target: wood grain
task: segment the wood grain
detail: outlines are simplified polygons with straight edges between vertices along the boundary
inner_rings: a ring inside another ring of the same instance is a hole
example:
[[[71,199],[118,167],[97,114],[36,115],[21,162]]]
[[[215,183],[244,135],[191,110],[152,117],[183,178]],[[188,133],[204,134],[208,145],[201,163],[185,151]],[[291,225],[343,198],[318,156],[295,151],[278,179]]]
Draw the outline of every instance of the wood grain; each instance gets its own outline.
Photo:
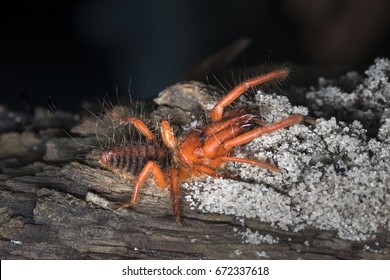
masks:
[[[245,227],[233,216],[201,213],[191,209],[184,199],[180,199],[183,213],[183,224],[176,223],[171,208],[171,201],[168,190],[158,190],[151,183],[142,188],[138,205],[134,209],[116,210],[117,205],[131,197],[131,184],[99,166],[90,151],[85,145],[93,145],[95,136],[81,136],[74,139],[63,135],[60,128],[64,126],[71,127],[75,125],[68,117],[54,123],[47,119],[44,126],[25,126],[20,130],[5,131],[0,136],[0,259],[259,259],[263,258],[276,259],[389,259],[390,239],[387,232],[379,233],[375,239],[362,242],[356,242],[340,239],[335,232],[307,228],[299,232],[290,232],[277,229],[253,219],[245,219],[245,226],[257,231],[280,238],[278,243],[245,244],[239,232],[245,231]],[[181,198],[186,196],[186,189],[180,189]]]

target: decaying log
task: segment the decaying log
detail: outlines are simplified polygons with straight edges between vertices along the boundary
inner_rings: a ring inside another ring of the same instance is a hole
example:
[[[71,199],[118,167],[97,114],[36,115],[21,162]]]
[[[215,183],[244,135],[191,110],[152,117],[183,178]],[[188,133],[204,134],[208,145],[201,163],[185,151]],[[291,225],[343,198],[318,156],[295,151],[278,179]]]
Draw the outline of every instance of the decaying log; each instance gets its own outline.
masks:
[[[183,218],[182,225],[175,222],[171,208],[171,201],[168,191],[156,189],[151,183],[141,189],[140,201],[134,209],[116,210],[117,204],[131,198],[132,188],[130,184],[109,171],[102,169],[93,156],[84,156],[90,152],[86,147],[94,142],[94,136],[72,138],[63,135],[60,128],[75,126],[74,118],[55,119],[55,123],[49,121],[53,117],[48,115],[44,126],[37,127],[32,123],[21,130],[4,132],[0,137],[0,168],[0,259],[207,259],[361,259],[389,259],[390,239],[386,232],[377,235],[375,239],[357,242],[340,239],[335,232],[309,228],[296,232],[284,231],[253,219],[245,219],[245,226],[257,231],[264,235],[268,234],[279,239],[277,243],[246,244],[239,232],[245,230],[240,220],[228,215],[208,214],[192,210],[185,200],[187,189],[180,189]]]

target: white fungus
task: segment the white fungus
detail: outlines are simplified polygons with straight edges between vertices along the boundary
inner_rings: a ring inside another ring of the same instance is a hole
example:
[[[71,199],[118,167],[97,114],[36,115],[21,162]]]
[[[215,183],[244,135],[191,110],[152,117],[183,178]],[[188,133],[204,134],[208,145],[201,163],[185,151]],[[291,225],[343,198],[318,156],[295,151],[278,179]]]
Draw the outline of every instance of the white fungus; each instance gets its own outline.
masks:
[[[273,237],[272,235],[268,234],[263,235],[261,234],[257,231],[253,232],[251,229],[247,228],[245,232],[241,232],[236,229],[235,231],[234,229],[235,235],[241,235],[244,243],[255,245],[263,243],[274,244],[279,243],[279,238],[277,237]]]
[[[373,236],[379,231],[389,231],[390,203],[390,83],[388,75],[390,71],[390,62],[386,59],[377,59],[366,73],[367,76],[361,84],[357,84],[355,90],[349,93],[343,92],[340,88],[321,82],[325,86],[307,93],[306,97],[311,105],[309,109],[301,106],[292,106],[287,97],[259,92],[255,99],[266,122],[271,123],[296,113],[318,117],[314,128],[305,124],[300,124],[265,135],[239,148],[234,155],[238,157],[247,157],[269,162],[278,166],[282,172],[279,174],[249,164],[230,163],[225,167],[229,173],[237,173],[243,181],[208,177],[183,184],[189,191],[186,199],[195,210],[247,218],[254,218],[285,230],[300,230],[309,225],[319,229],[336,231],[341,238],[352,240],[364,240]],[[247,243],[255,244],[273,239],[248,229],[242,234]],[[358,80],[355,74],[348,74],[346,78]],[[330,110],[334,117],[321,118],[327,116]]]
[[[268,254],[264,251],[260,251],[262,252],[256,252],[256,254],[258,257],[265,258],[270,258]]]

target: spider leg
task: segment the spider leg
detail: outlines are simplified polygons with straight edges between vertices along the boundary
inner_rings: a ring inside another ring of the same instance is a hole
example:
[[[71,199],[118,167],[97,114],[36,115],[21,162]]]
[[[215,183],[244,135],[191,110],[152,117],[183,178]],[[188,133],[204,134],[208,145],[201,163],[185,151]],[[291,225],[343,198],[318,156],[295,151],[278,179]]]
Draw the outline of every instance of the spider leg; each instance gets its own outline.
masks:
[[[180,216],[179,200],[179,196],[178,189],[179,181],[178,174],[179,172],[177,168],[171,168],[169,171],[169,173],[171,181],[171,193],[173,201],[173,209],[175,216],[176,223],[180,221],[181,214]]]
[[[123,117],[120,116],[116,113],[114,112],[110,115],[112,115],[112,117],[121,121],[127,123],[134,125],[135,128],[150,141],[153,142],[155,141],[155,137],[143,121],[137,118],[125,116]]]
[[[245,81],[241,83],[224,96],[214,107],[211,112],[211,121],[213,122],[221,120],[222,118],[224,108],[230,104],[235,100],[248,89],[254,86],[276,79],[281,79],[287,76],[289,71],[288,68],[283,68],[278,70],[277,70],[264,75],[259,76]]]
[[[232,157],[225,156],[221,157],[221,160],[225,162],[235,162],[246,163],[259,166],[265,168],[274,172],[279,173],[280,171],[278,167],[274,166],[274,165],[259,161],[243,158],[238,158]]]
[[[303,119],[303,115],[295,114],[297,115],[292,115],[278,122],[261,127],[255,129],[240,135],[223,143],[223,148],[228,151],[229,151],[234,147],[242,145],[249,142],[258,137],[264,134],[270,133],[289,126],[300,123]]]
[[[173,130],[168,121],[167,120],[163,120],[161,123],[161,133],[164,144],[170,149],[175,149],[177,146],[177,140],[175,136],[174,135]]]
[[[134,189],[132,197],[130,201],[125,203],[120,207],[121,209],[126,208],[132,207],[137,203],[141,186],[145,181],[150,173],[152,173],[155,182],[157,187],[162,188],[166,187],[166,180],[163,172],[156,162],[152,161],[148,161],[147,163],[142,170],[137,179],[134,186]]]
[[[197,164],[198,165],[194,165],[192,169],[195,176],[200,176],[204,174],[206,174],[210,176],[216,177],[220,177],[220,175],[216,173],[214,169],[205,165]]]

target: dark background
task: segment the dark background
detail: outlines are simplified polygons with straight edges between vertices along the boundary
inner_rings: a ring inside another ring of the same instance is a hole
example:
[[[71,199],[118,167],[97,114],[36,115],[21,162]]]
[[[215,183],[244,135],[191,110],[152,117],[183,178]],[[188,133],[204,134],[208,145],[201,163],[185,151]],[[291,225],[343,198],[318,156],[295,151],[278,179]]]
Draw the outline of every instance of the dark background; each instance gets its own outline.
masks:
[[[389,52],[389,0],[295,0],[275,1],[271,0],[181,1],[148,1],[58,0],[49,2],[43,1],[14,1],[6,6],[2,4],[0,11],[0,102],[16,109],[31,109],[37,106],[47,107],[47,98],[51,98],[58,108],[78,110],[81,101],[101,99],[106,94],[115,96],[116,86],[120,95],[128,95],[129,80],[132,95],[136,98],[149,99],[166,87],[179,81],[184,73],[242,36],[253,38],[252,46],[235,60],[228,70],[248,68],[268,62],[281,63],[291,61],[299,65],[329,69],[364,69],[377,56],[387,56]]]

